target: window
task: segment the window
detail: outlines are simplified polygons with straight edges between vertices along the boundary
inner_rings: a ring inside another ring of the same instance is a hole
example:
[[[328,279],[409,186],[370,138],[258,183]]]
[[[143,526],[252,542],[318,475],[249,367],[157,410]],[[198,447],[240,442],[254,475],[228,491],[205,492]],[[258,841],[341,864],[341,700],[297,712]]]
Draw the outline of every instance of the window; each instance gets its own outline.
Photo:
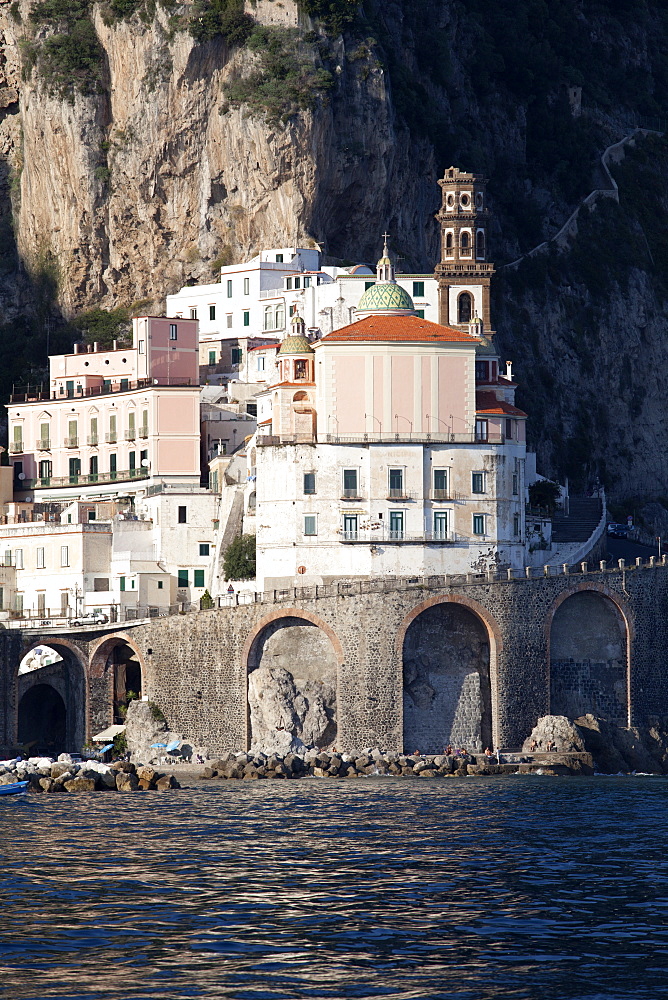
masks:
[[[197,309],[196,307],[191,307],[189,310],[189,315],[190,319],[196,319],[198,318],[198,314]]]
[[[282,329],[285,324],[285,309],[283,304],[279,304],[275,310],[275,329]]]
[[[451,252],[453,248],[453,235],[451,231],[446,234],[446,250]]]
[[[120,381],[120,390],[123,391],[127,391],[129,388],[129,379],[125,378],[121,378]]]
[[[250,293],[250,281],[248,277],[243,278],[243,294],[245,295],[249,295]]]
[[[69,605],[69,596],[67,591],[61,591],[60,599],[61,609],[61,616],[67,616]]]
[[[129,454],[129,471],[134,471],[136,467],[136,452],[132,451]]]
[[[39,476],[41,481],[41,485],[48,485],[52,474],[52,462],[49,460],[41,460],[39,463]]]
[[[177,324],[170,324],[169,331],[169,337],[170,341],[177,341]]]
[[[163,589],[163,582],[164,581],[161,580],[157,581],[157,589]]]
[[[304,516],[304,535],[309,536],[313,536],[317,535],[317,516],[312,514]]]
[[[473,534],[478,535],[485,535],[485,515],[481,514],[473,514]]]
[[[457,322],[460,324],[469,323],[472,317],[472,297],[470,293],[466,292],[462,292],[459,296],[458,301],[458,318]]]
[[[389,468],[389,486],[390,496],[399,496],[403,495],[403,468]]]
[[[42,547],[38,547],[36,551],[36,568],[45,568],[45,549]]]
[[[110,479],[112,480],[116,479],[117,473],[117,456],[115,453],[109,455],[109,463]]]
[[[243,356],[243,352],[241,348],[237,347],[232,347],[231,352],[232,364],[240,364]]]
[[[485,253],[485,236],[483,231],[478,231],[476,238],[476,253],[477,257],[484,257]]]
[[[131,580],[131,589],[135,589],[135,579],[134,576]]]
[[[514,438],[513,430],[514,430],[513,424],[514,424],[513,420],[509,418],[506,418],[505,423],[505,436],[507,440],[513,440]]]
[[[148,410],[143,410],[141,414],[141,424],[139,432],[141,438],[148,438]]]
[[[46,597],[45,592],[37,592],[37,611],[39,615],[44,615],[46,608]]]
[[[310,472],[308,473],[304,473],[303,478],[303,493],[305,494],[312,495],[316,493],[316,478],[314,472]]]
[[[78,447],[78,423],[75,419],[68,421],[68,437],[66,442],[66,446],[71,447]]]
[[[513,519],[513,534],[518,537],[520,533],[520,518],[519,514],[514,514]]]
[[[417,317],[424,319],[425,317],[425,310],[422,309],[414,310]]]
[[[284,261],[284,255],[281,253],[277,253],[276,256],[276,262],[279,263],[283,263]]]
[[[209,556],[210,550],[210,543],[199,543],[199,556]]]
[[[69,567],[69,546],[61,546],[61,567]]]
[[[209,350],[208,353],[208,364],[211,365],[215,365],[216,363],[216,351],[214,350]]]
[[[11,550],[5,550],[3,566],[7,567],[12,566],[12,561]]]
[[[148,468],[148,450],[141,450],[140,453],[140,468]]]
[[[343,528],[344,538],[348,540],[356,540],[358,536],[358,519],[357,515],[344,515],[343,522]]]
[[[211,321],[215,320],[216,316],[216,306],[214,305],[209,305],[209,320]]]
[[[70,484],[77,484],[81,471],[81,460],[78,458],[70,458],[68,463],[69,473],[69,480]]]
[[[97,446],[98,442],[98,420],[96,417],[90,419],[90,430],[89,445],[93,446]]]
[[[121,576],[119,580],[119,584],[120,590],[121,592],[125,592],[126,588],[126,580],[125,576]]]
[[[227,298],[231,298],[233,293],[232,284],[232,280],[228,279],[226,283],[226,288]]]
[[[434,481],[433,487],[435,496],[435,498],[443,498],[447,497],[448,491],[448,473],[447,469],[435,469],[433,473]]]
[[[183,524],[187,523],[187,506],[178,506],[178,523]]]
[[[92,455],[89,460],[89,477],[91,481],[97,481],[98,477],[98,455]]]
[[[344,496],[358,496],[358,473],[356,469],[343,469],[343,484]]]
[[[15,549],[15,562],[14,564],[17,569],[24,569],[23,549]],[[9,560],[6,565],[11,565],[11,554],[9,554]]]
[[[484,479],[486,475],[482,472],[472,472],[472,493],[483,494],[485,491],[485,484]]]
[[[475,375],[476,381],[487,381],[488,375],[488,363],[485,361],[475,361]]]
[[[488,441],[488,421],[485,419],[477,419],[475,426],[475,439],[477,443],[483,443]]]
[[[413,281],[413,297],[424,297],[424,281]]]
[[[126,438],[129,440],[134,440],[136,436],[135,415],[135,411],[130,411],[128,414],[128,428]]]
[[[265,371],[265,356],[259,355],[257,358],[257,371]]]
[[[390,539],[399,539],[404,537],[404,511],[391,511],[389,517]]]
[[[266,306],[264,310],[263,327],[265,331],[273,329],[273,310],[271,306]]]
[[[138,353],[141,355],[145,353],[145,341],[143,340],[139,340],[138,347]]]
[[[248,310],[244,310],[243,313],[243,326],[245,327],[249,327],[250,325],[250,311]]]
[[[12,453],[23,453],[23,430],[22,425],[14,425],[13,430],[13,436]]]
[[[306,275],[303,279],[303,287],[305,288],[309,288],[311,284],[311,277]]]
[[[19,613],[23,613],[23,594],[18,594],[18,592],[15,596],[15,611]]]
[[[50,450],[50,427],[49,423],[42,423],[40,426],[40,442],[39,446],[40,450]]]
[[[205,584],[204,575],[205,577],[205,571],[200,569],[194,569],[194,588],[204,588]]]
[[[372,287],[376,283],[373,281],[365,281],[364,285],[365,289],[365,291]]]
[[[512,495],[517,496],[519,491],[518,488],[518,474],[513,472],[512,479]]]
[[[444,511],[439,511],[434,514],[434,538],[446,538],[448,533],[448,513]]]
[[[300,289],[301,285],[301,280],[299,277],[295,277],[294,282],[294,286],[295,290],[296,290]]]
[[[460,246],[462,251],[468,252],[470,247],[470,237],[468,232],[465,231],[460,234]]]
[[[187,588],[189,585],[189,574],[187,569],[178,569],[178,575],[177,584],[178,588]]]
[[[293,280],[291,277],[287,277],[289,278],[286,278],[286,290],[292,290],[293,284]]]
[[[292,304],[289,308],[289,314],[291,317],[296,314],[297,309],[296,305]]]
[[[117,439],[117,420],[116,415],[110,415],[109,420],[109,435],[108,433],[107,443],[116,443]]]

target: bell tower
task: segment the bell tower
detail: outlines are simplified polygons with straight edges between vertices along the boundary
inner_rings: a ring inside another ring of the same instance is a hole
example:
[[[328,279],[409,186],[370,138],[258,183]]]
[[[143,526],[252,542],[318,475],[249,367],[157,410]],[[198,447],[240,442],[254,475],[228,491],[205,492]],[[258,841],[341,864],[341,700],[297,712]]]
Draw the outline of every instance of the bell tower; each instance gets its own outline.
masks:
[[[472,173],[464,173],[454,166],[446,169],[444,177],[438,182],[442,189],[442,205],[436,216],[441,228],[441,258],[435,269],[439,290],[439,322],[443,325],[468,329],[469,322],[477,315],[482,319],[485,335],[492,335],[490,311],[490,281],[494,271],[494,265],[487,262],[487,227],[489,215],[486,203],[486,178]]]

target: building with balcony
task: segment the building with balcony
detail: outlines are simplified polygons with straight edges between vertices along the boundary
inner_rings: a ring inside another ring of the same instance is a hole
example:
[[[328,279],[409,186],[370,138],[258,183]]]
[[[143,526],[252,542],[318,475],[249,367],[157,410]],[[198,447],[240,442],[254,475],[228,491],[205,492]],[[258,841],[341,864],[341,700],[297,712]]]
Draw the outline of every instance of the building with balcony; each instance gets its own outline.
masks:
[[[466,279],[471,308],[465,323],[461,312],[453,324],[436,324],[419,315],[408,289],[398,284],[386,245],[373,283],[364,292],[354,313],[355,321],[311,340],[302,317],[293,315],[292,331],[277,351],[272,381],[258,392],[258,433],[249,454],[255,455],[258,586],[267,589],[328,583],[339,579],[480,572],[526,564],[525,505],[526,414],[515,406],[510,364],[502,372],[492,333],[475,307],[487,308],[487,272],[470,272]],[[452,285],[443,280],[440,297],[450,300]],[[444,201],[452,193],[445,184]]]
[[[40,502],[88,497],[111,497],[123,492],[135,495],[159,481],[177,485],[200,484],[200,432],[198,339],[197,321],[156,317],[134,318],[132,347],[98,350],[96,345],[76,345],[72,354],[51,356],[49,384],[13,391],[8,407],[9,447],[16,497]]]

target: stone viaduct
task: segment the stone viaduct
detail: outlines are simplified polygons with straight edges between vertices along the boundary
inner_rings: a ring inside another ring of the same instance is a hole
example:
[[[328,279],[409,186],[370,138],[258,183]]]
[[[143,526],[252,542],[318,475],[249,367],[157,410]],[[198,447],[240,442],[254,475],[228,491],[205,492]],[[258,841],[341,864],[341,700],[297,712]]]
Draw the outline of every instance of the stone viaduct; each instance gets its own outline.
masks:
[[[589,711],[626,725],[643,725],[668,714],[668,565],[650,565],[508,580],[465,577],[406,581],[374,581],[276,593],[254,603],[134,623],[67,630],[6,629],[0,632],[0,744],[16,746],[38,725],[73,750],[114,721],[114,702],[133,669],[132,685],[163,711],[171,729],[215,752],[248,747],[262,724],[291,726],[284,716],[263,718],[262,712],[273,710],[266,697],[273,687],[298,696],[292,718],[313,736],[319,722],[304,718],[304,705],[316,706],[339,750],[376,746],[436,753],[448,742],[509,747],[520,745],[541,714],[578,715]],[[63,658],[52,665],[19,673],[19,665],[36,645],[52,647]],[[254,690],[259,702],[249,707],[249,680],[259,670]]]

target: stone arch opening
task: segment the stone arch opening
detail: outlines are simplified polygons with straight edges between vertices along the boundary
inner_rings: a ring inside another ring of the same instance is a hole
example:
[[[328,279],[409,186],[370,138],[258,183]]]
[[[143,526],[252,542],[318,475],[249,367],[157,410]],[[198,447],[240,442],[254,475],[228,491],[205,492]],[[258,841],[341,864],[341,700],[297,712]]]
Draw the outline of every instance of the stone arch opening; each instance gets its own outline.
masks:
[[[87,686],[85,669],[79,653],[75,648],[63,642],[49,640],[48,645],[41,643],[30,649],[22,659],[16,675],[16,699],[17,711],[15,732],[17,740],[30,754],[41,753],[56,755],[62,752],[79,752],[86,739]]]
[[[550,713],[574,718],[590,713],[621,725],[628,725],[628,632],[626,622],[618,606],[606,595],[594,590],[583,590],[565,597],[556,610],[550,625]]]
[[[139,654],[127,640],[121,636],[111,636],[103,641],[96,649],[92,662],[92,674],[110,679],[112,692],[113,720],[115,724],[124,724],[127,707],[130,701],[142,697],[144,684],[142,666]]]
[[[337,719],[338,651],[328,633],[316,623],[296,614],[278,618],[266,624],[253,639],[248,652],[248,741],[250,746],[271,747],[289,741],[287,733],[306,744],[324,747],[335,745],[338,729]]]
[[[67,708],[62,697],[54,687],[47,683],[38,683],[26,691],[19,700],[18,711],[17,737],[20,745],[27,748],[31,755],[45,755],[54,756],[63,751],[67,743]]]
[[[421,611],[409,624],[404,635],[402,651],[403,673],[403,742],[405,752],[441,753],[448,744],[469,749],[481,750],[493,743],[492,712],[492,696],[490,674],[490,636],[487,626],[478,614],[460,602],[449,601],[436,603]]]

